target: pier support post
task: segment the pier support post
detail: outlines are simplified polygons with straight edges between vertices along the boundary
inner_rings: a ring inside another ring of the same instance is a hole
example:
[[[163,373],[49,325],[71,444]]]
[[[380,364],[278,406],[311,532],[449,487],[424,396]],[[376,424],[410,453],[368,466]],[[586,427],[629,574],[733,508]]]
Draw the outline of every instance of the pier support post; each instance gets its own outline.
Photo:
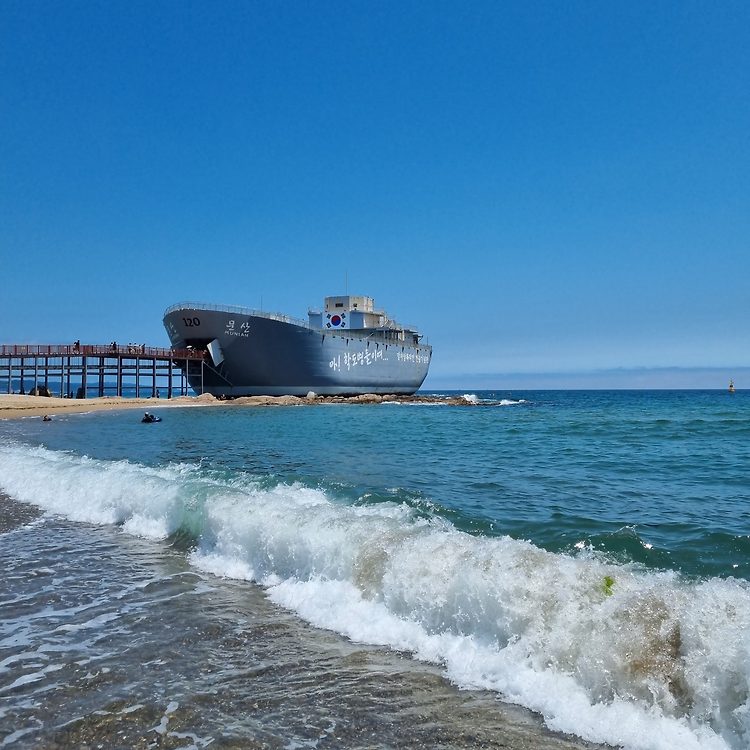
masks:
[[[187,395],[189,391],[199,395],[205,392],[206,362],[198,356],[191,355],[183,356],[172,350],[153,348],[146,352],[91,345],[80,347],[65,345],[58,346],[0,345],[0,392],[27,394],[33,389],[27,389],[26,377],[34,378],[33,388],[43,388],[57,396],[57,385],[59,381],[59,396],[87,398],[89,387],[102,398],[112,386],[106,378],[116,377],[116,394],[122,398],[127,385],[128,395],[132,395],[131,386],[135,380],[135,397],[142,398],[140,378],[144,377],[145,390],[155,397],[160,385],[165,388],[167,398],[171,399],[178,395]],[[96,382],[89,383],[90,378]]]
[[[82,360],[82,379],[81,383],[82,397],[84,400],[87,396],[87,357],[83,355]]]

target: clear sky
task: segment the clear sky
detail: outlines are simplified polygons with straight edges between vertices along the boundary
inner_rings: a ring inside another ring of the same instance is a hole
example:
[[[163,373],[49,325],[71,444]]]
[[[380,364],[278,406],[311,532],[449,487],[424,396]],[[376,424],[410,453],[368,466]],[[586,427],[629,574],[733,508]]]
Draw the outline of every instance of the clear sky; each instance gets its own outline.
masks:
[[[729,377],[750,388],[750,2],[488,2],[330,1],[306,2],[46,2],[3,0],[0,4],[0,343],[127,342],[168,345],[160,319],[166,306],[186,300],[261,307],[302,317],[327,294],[368,294],[399,320],[419,326],[435,349],[426,387],[726,386]]]

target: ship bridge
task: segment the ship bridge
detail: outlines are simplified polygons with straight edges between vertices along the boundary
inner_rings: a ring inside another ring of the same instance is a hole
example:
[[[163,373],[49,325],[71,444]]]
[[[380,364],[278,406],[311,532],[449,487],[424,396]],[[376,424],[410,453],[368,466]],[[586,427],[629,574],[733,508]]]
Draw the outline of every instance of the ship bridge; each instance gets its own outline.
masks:
[[[416,342],[419,337],[415,330],[402,326],[388,316],[385,311],[376,309],[373,297],[358,295],[344,295],[325,297],[323,311],[310,309],[308,313],[310,327],[323,330],[365,330],[380,331],[392,338],[403,340],[406,334],[414,334]]]

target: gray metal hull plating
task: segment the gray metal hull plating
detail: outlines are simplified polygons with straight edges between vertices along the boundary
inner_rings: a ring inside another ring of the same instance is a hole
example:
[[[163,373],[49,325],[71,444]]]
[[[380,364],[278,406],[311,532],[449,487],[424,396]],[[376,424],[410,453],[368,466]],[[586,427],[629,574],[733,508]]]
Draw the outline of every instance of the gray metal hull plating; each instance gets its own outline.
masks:
[[[232,397],[251,395],[306,395],[311,391],[321,395],[351,395],[367,393],[394,394],[410,394],[419,389],[427,374],[431,356],[431,346],[387,339],[388,334],[377,331],[324,331],[258,314],[240,313],[188,307],[169,310],[163,320],[173,348],[205,348],[210,342],[218,341],[220,353],[216,362],[207,355],[204,365],[190,368],[186,376],[194,391]]]

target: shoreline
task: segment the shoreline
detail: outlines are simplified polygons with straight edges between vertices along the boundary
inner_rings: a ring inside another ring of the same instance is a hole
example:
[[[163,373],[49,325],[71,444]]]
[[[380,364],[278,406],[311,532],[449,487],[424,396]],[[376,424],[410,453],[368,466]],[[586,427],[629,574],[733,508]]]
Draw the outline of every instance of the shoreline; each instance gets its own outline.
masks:
[[[95,411],[110,411],[139,408],[149,411],[157,407],[168,407],[210,405],[214,402],[221,403],[211,397],[210,401],[204,397],[181,396],[171,399],[112,397],[100,397],[85,399],[65,399],[56,397],[36,396],[12,394],[13,395],[0,395],[0,420],[7,420],[36,417],[47,415],[52,417],[64,414],[85,413]]]
[[[181,396],[168,399],[107,396],[83,399],[65,399],[54,397],[11,394],[0,395],[0,420],[8,420],[79,413],[133,409],[151,410],[165,408],[209,406],[287,406],[333,404],[376,404],[386,402],[475,406],[476,402],[462,397],[406,396],[367,394],[352,396],[321,396],[309,397],[287,396],[247,396],[223,400],[208,394],[197,396]]]

